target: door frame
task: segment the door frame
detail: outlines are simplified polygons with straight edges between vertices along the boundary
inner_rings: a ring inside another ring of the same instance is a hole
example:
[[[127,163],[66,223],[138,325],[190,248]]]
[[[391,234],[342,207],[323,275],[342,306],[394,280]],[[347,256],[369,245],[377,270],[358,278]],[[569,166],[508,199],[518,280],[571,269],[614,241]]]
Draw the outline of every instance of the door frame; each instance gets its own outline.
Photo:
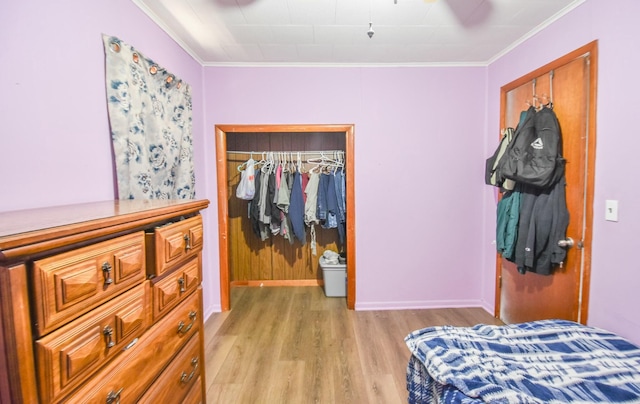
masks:
[[[227,133],[251,133],[292,132],[296,133],[311,132],[345,132],[346,205],[346,235],[347,289],[346,294],[347,308],[355,309],[356,291],[355,211],[354,138],[354,124],[349,124],[271,125],[215,125],[217,183],[219,258],[220,278],[220,289],[221,311],[230,311],[229,259],[228,255],[229,241],[228,237],[229,231],[227,152]]]
[[[500,102],[500,127],[504,127],[506,116],[507,93],[536,78],[546,74],[586,54],[590,55],[589,67],[588,116],[586,131],[588,136],[587,141],[585,177],[585,217],[583,234],[582,265],[578,297],[578,322],[586,324],[588,316],[591,268],[592,236],[595,166],[597,87],[598,41],[595,40],[531,72],[501,87]],[[496,254],[495,303],[494,317],[500,318],[501,306],[501,290],[502,268],[501,256]]]

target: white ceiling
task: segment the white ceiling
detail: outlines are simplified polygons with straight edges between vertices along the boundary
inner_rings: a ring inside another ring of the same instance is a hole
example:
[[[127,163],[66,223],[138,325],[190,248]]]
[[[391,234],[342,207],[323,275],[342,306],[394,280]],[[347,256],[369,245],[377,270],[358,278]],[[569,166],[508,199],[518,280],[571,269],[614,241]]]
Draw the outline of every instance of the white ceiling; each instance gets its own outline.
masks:
[[[192,56],[205,66],[238,65],[485,65],[580,4],[585,0],[132,0]],[[370,21],[375,33],[371,39],[367,34]]]

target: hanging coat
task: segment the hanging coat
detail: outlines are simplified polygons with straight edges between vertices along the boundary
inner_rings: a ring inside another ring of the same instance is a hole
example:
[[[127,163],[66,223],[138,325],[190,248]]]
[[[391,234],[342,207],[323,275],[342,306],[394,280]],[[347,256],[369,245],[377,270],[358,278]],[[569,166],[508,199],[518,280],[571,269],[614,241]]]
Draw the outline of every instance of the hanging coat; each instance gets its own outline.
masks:
[[[551,188],[543,190],[532,186],[523,186],[522,190],[517,242],[515,252],[515,261],[519,272],[523,274],[528,271],[544,275],[548,275],[552,273],[554,267],[562,263],[566,257],[566,250],[558,245],[558,241],[566,239],[566,231],[569,220],[569,214],[566,205],[566,197],[565,192],[566,182],[563,178]]]
[[[496,243],[497,251],[504,258],[513,262],[518,232],[518,226],[520,211],[521,194],[518,185],[515,190],[505,192],[497,206],[497,220]]]

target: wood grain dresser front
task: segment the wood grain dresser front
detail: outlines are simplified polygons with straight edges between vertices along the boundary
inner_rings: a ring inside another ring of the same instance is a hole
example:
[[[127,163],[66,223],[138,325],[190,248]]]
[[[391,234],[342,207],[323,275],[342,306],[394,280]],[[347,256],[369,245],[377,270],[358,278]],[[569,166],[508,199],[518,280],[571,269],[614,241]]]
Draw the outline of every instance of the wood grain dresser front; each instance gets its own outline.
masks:
[[[0,403],[44,403],[77,402],[106,403],[205,403],[202,295],[202,272],[203,224],[200,212],[208,207],[208,200],[182,201],[112,201],[0,213]]]

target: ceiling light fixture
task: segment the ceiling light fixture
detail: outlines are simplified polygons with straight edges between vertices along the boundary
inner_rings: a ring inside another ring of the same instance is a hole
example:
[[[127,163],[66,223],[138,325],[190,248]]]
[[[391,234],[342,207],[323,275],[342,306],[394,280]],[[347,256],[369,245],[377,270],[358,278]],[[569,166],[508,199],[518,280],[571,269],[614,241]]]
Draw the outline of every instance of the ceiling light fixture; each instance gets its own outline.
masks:
[[[368,38],[372,38],[375,32],[374,31],[372,27],[372,22],[369,23],[369,28],[367,32],[367,35],[370,37]]]

